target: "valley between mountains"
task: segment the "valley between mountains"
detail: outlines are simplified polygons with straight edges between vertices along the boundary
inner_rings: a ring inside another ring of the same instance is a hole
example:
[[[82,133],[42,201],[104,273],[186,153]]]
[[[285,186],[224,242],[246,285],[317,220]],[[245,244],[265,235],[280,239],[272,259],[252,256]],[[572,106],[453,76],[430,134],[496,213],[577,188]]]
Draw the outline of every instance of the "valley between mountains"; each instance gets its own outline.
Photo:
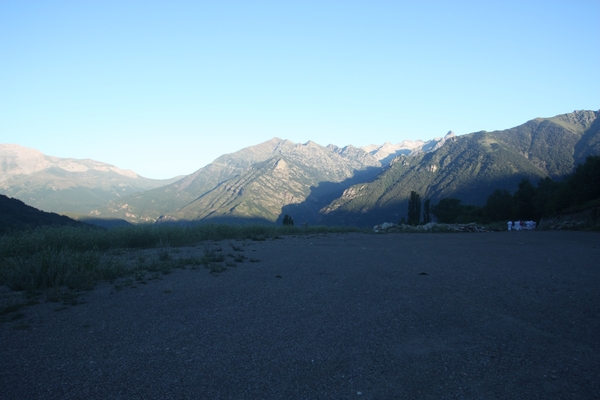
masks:
[[[546,176],[558,180],[569,174],[590,155],[600,155],[600,111],[583,110],[548,118],[536,118],[514,128],[491,132],[483,131],[457,136],[450,132],[444,136],[427,141],[408,141],[361,147],[328,145],[324,146],[311,141],[301,144],[277,138],[222,156],[190,175],[166,180],[152,180],[99,161],[55,158],[14,144],[0,144],[0,193],[16,198],[33,207],[70,216],[82,220],[122,220],[132,223],[199,223],[216,222],[280,224],[287,213],[299,224],[348,225],[366,226],[387,221],[396,222],[405,216],[410,192],[415,191],[433,203],[448,197],[460,199],[463,204],[482,205],[495,189],[505,189],[513,193],[524,177],[535,183]]]

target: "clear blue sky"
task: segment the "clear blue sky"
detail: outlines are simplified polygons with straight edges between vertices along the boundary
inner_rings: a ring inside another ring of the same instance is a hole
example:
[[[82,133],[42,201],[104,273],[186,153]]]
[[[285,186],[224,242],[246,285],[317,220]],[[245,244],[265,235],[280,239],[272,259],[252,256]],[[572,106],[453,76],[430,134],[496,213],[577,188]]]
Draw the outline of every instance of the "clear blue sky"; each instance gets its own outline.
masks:
[[[193,172],[220,156],[277,136],[301,143],[312,140],[320,144],[355,145],[435,138],[451,130],[458,134],[511,128],[535,117],[549,117],[579,109],[600,109],[600,0],[549,1],[249,1],[64,1],[4,0],[0,2],[0,143],[15,143],[59,157],[90,158],[135,171],[149,178],[165,178]]]

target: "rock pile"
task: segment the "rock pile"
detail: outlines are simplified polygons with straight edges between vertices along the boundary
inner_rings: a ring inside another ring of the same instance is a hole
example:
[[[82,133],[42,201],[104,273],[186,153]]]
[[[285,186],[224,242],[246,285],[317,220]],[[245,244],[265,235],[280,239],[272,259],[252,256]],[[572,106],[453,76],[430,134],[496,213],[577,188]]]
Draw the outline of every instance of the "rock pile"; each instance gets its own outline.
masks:
[[[579,229],[583,228],[586,224],[586,221],[578,220],[566,220],[564,221],[558,221],[555,223],[551,224],[549,228],[552,229],[558,230],[571,229]]]
[[[540,224],[540,229],[565,230],[600,230],[600,207],[595,206],[582,211],[559,215],[548,218],[543,218]]]
[[[386,222],[385,223],[374,226],[373,230],[377,233],[388,232],[471,232],[473,233],[490,232],[493,230],[477,225],[476,223],[462,224],[448,224],[431,222],[423,225],[412,226],[404,224],[397,225],[397,224]]]

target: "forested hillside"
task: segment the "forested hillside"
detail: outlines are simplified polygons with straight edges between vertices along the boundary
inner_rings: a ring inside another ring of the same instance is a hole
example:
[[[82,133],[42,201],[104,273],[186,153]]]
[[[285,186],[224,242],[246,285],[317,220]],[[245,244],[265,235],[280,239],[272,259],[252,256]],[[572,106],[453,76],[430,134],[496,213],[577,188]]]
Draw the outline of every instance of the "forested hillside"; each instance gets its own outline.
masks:
[[[369,225],[388,220],[396,221],[405,216],[410,194],[413,190],[433,203],[445,198],[457,198],[464,204],[483,206],[488,198],[495,190],[500,189],[513,193],[524,178],[533,183],[547,176],[557,180],[573,172],[578,162],[590,154],[600,154],[599,141],[599,112],[589,111],[578,111],[573,113],[546,119],[535,119],[517,127],[501,131],[489,132],[484,131],[456,137],[434,152],[415,156],[400,156],[372,182],[353,186],[346,190],[343,195],[321,210],[323,223]]]

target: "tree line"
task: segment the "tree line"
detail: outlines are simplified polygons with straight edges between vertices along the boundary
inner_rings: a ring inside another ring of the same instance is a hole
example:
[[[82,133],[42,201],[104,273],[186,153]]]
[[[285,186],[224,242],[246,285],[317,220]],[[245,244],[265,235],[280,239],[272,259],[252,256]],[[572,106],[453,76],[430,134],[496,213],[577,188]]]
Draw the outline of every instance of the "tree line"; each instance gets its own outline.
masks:
[[[486,203],[483,207],[461,204],[461,200],[456,198],[443,198],[435,205],[430,205],[430,200],[426,199],[421,208],[421,197],[417,192],[411,191],[408,204],[408,220],[403,219],[399,222],[414,225],[430,222],[433,214],[441,223],[465,223],[469,222],[486,223],[513,220],[531,220],[538,221],[542,218],[575,209],[596,206],[600,206],[600,156],[588,156],[585,162],[577,167],[574,173],[561,181],[555,181],[548,177],[539,180],[536,187],[526,178],[519,183],[517,191],[512,195],[507,189],[496,189],[487,199]]]

